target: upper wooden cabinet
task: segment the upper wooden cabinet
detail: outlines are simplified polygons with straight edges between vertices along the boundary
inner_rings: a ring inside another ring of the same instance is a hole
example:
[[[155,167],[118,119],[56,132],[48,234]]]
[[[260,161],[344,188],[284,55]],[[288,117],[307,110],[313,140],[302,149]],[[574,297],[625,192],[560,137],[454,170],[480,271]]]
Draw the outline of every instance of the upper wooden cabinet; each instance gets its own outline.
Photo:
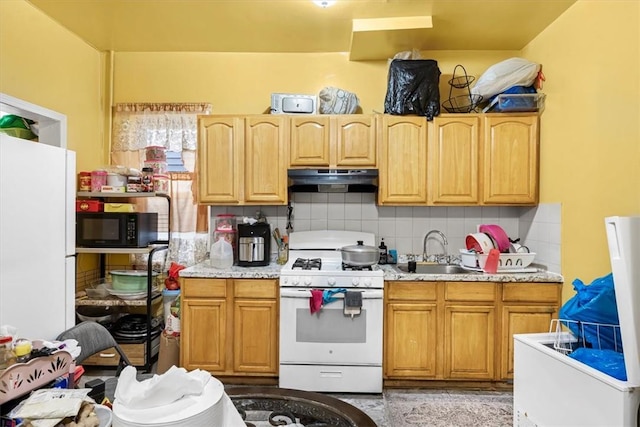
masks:
[[[204,204],[230,204],[237,205],[248,204],[281,205],[287,202],[286,182],[288,129],[285,116],[259,115],[255,116],[203,116],[199,118],[198,159],[198,202]]]
[[[464,204],[479,204],[479,164],[481,135],[480,130],[480,117],[476,115],[458,115],[454,117],[435,117],[429,126],[428,149],[428,194],[429,204],[437,205]]]
[[[378,204],[383,205],[415,205],[426,204],[427,200],[427,122],[426,117],[382,115],[379,121],[378,130],[379,158],[379,181]]]
[[[538,203],[539,159],[539,115],[518,115],[502,114],[500,115],[485,115],[484,120],[484,144],[482,168],[483,204],[518,204],[529,205]]]
[[[376,139],[376,120],[374,115],[316,115],[312,116],[290,116],[290,167],[355,167],[374,168],[377,164]]]

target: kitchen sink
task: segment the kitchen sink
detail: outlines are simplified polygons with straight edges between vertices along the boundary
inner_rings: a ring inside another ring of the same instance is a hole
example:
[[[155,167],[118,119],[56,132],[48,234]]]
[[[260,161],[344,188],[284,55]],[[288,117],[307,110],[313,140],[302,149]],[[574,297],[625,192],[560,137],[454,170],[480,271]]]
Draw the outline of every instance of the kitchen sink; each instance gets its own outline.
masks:
[[[468,270],[467,270],[458,265],[450,264],[423,264],[417,263],[415,274],[468,274],[473,272]],[[403,272],[409,272],[408,264],[398,264],[394,267]]]

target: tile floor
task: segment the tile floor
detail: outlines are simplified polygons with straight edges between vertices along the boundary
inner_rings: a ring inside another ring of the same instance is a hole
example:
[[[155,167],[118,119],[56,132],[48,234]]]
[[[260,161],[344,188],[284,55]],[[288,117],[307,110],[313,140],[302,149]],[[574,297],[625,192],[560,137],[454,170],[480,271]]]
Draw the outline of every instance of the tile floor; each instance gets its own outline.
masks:
[[[342,394],[326,393],[340,399],[358,408],[367,414],[380,427],[453,427],[462,426],[487,427],[506,427],[512,425],[512,393],[508,391],[494,392],[487,392],[452,390],[412,389],[387,389],[381,394]],[[89,367],[79,382],[82,387],[86,381],[97,378],[108,378],[114,376],[115,370],[103,370]]]

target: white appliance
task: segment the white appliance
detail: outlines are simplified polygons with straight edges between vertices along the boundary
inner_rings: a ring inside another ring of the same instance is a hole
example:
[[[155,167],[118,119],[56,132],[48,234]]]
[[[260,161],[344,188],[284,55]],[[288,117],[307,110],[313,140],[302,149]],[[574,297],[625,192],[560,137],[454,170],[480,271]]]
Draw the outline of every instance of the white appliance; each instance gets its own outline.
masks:
[[[34,120],[39,124],[39,142],[20,139],[0,133],[0,325],[10,325],[17,328],[19,337],[50,340],[75,324],[75,163],[75,153],[66,149],[66,117],[61,114],[0,93],[0,109],[3,114],[14,114]]]
[[[359,269],[343,266],[341,252],[336,249],[355,244],[359,240],[370,246],[374,246],[375,236],[371,233],[325,230],[291,233],[289,237],[289,261],[282,268],[280,278],[280,346],[279,387],[321,392],[382,393],[383,288],[383,271],[376,265]],[[362,306],[359,314],[345,314],[345,294],[337,289],[361,292]],[[328,302],[318,311],[312,314],[310,310],[312,291],[334,291],[329,294],[336,301]]]
[[[607,217],[605,223],[612,268],[625,364],[628,381],[621,381],[577,361],[554,349],[554,342],[567,343],[575,339],[570,333],[564,332],[559,336],[554,333],[514,335],[514,426],[574,426],[579,427],[640,426],[640,256],[640,216],[632,217]]]
[[[315,95],[283,93],[272,93],[271,98],[271,114],[317,114],[317,98]]]

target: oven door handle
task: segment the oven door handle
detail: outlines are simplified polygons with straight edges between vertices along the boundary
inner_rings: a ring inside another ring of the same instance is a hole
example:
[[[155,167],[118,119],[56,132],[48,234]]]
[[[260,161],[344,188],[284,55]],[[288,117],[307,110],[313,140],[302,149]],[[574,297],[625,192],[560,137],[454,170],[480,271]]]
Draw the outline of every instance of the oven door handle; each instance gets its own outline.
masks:
[[[307,298],[307,299],[311,297],[311,290],[307,289],[285,288],[280,288],[280,296],[284,298]],[[361,291],[363,299],[383,299],[383,289],[370,289]],[[344,294],[340,293],[335,293],[337,294],[333,294],[333,298],[340,299],[344,299]],[[357,289],[352,289],[357,291]]]

